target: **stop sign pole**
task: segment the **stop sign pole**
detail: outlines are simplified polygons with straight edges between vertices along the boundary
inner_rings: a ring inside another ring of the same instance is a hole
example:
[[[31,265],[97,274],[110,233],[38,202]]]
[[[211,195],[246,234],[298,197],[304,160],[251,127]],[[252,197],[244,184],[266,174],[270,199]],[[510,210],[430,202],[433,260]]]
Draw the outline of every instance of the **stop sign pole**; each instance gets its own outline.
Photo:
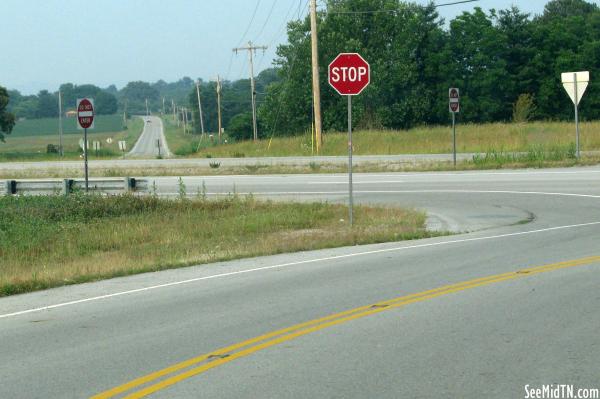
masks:
[[[83,143],[84,159],[85,188],[86,194],[89,190],[89,183],[88,160],[88,147],[87,128],[93,128],[94,124],[94,103],[92,98],[84,98],[82,99],[77,99],[77,118],[78,128],[84,130],[84,139]]]
[[[370,82],[370,65],[357,53],[341,53],[329,64],[328,73],[328,77],[329,83],[339,94],[347,96],[348,124],[348,149],[349,197],[349,225],[353,226],[353,194],[352,171],[352,156],[353,152],[352,139],[352,96],[360,94]]]
[[[456,120],[455,116],[460,110],[460,96],[458,88],[449,88],[449,109],[452,115],[453,144],[453,159],[454,167],[456,167],[457,159],[456,136]]]

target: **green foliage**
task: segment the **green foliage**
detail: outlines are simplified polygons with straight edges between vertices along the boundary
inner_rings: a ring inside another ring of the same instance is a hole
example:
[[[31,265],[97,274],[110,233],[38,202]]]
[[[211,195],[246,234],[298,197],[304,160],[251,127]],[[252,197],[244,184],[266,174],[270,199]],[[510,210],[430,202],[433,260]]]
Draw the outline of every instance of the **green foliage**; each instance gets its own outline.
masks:
[[[57,117],[59,112],[58,105],[58,97],[51,94],[46,90],[41,90],[38,95],[37,109],[35,114],[36,118],[48,118]]]
[[[3,87],[0,86],[0,141],[4,141],[4,134],[10,134],[15,124],[15,118],[13,114],[7,111],[7,107],[9,102],[9,96],[7,90]]]
[[[252,115],[250,112],[246,112],[234,116],[231,120],[229,124],[228,131],[228,135],[236,140],[249,140],[253,138]]]
[[[251,102],[250,83],[249,79],[241,79],[233,82],[227,81],[221,81],[222,128],[223,126],[228,133],[231,126],[232,118],[237,115],[251,111]],[[203,112],[203,120],[206,132],[213,132],[218,133],[218,126],[217,103],[216,82],[201,82],[200,87]],[[265,98],[265,93],[267,86],[279,80],[279,75],[275,69],[271,68],[261,71],[255,79],[256,91],[256,100],[259,105],[263,103]],[[201,131],[196,87],[189,91],[188,99],[193,118],[194,133],[199,134]]]
[[[512,120],[515,105],[521,94],[528,93],[537,99],[535,111],[531,108],[525,117],[543,120],[566,120],[572,118],[572,106],[560,83],[560,72],[575,70],[589,70],[595,76],[600,74],[600,8],[583,0],[553,0],[548,3],[542,16],[533,18],[514,6],[505,10],[485,12],[480,8],[460,14],[445,25],[433,5],[422,6],[398,0],[328,0],[318,16],[319,34],[319,57],[324,130],[344,131],[346,123],[346,101],[329,87],[327,80],[327,66],[339,52],[359,52],[371,65],[371,85],[353,103],[353,116],[356,127],[403,129],[425,124],[446,124],[448,120],[448,87],[459,87],[461,91],[461,122],[481,123]],[[296,135],[311,128],[312,108],[310,70],[310,22],[306,19],[288,23],[288,43],[278,47],[275,63],[280,79],[268,86],[264,102],[259,109],[259,117],[269,134]],[[582,118],[600,119],[600,96],[589,95],[582,103]],[[591,80],[589,93],[600,90],[600,80]],[[389,10],[394,12],[362,13],[369,10]]]
[[[532,119],[536,109],[534,102],[533,96],[530,94],[521,94],[513,106],[513,122],[518,123],[522,123],[527,122]]]

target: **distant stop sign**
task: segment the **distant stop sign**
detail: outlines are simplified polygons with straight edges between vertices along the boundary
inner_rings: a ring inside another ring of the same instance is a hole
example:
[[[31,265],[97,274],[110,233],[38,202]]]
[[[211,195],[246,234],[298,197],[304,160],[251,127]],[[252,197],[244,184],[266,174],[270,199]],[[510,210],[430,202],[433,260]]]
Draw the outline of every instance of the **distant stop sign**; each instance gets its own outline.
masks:
[[[341,53],[329,64],[328,73],[329,84],[341,95],[357,95],[363,91],[366,86],[370,83],[370,65],[357,53]]]
[[[93,126],[94,116],[94,107],[92,99],[85,98],[83,99],[78,99],[77,104],[77,115],[78,123],[81,128],[85,129],[89,128]]]

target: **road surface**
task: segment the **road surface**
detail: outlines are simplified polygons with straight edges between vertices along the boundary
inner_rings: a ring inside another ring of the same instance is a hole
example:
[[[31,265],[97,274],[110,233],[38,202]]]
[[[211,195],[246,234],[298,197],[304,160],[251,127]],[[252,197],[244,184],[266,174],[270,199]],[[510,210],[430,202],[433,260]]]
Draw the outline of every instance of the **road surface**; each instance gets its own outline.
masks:
[[[166,139],[164,135],[163,126],[161,118],[152,116],[145,116],[141,118],[144,120],[144,127],[142,133],[133,148],[127,155],[131,157],[150,157],[154,158],[159,157],[167,157],[171,156]]]
[[[600,168],[444,173],[356,174],[356,202],[414,206],[431,211],[433,225],[466,233],[424,240],[351,247],[234,261],[122,278],[0,299],[0,398],[156,397],[160,398],[525,398],[525,387],[541,388],[543,384],[573,384],[575,388],[599,388],[600,257]],[[276,176],[193,177],[184,179],[190,193],[204,182],[208,195],[250,192],[269,198],[346,200],[346,175],[296,175]],[[159,194],[176,194],[176,178],[156,178]]]

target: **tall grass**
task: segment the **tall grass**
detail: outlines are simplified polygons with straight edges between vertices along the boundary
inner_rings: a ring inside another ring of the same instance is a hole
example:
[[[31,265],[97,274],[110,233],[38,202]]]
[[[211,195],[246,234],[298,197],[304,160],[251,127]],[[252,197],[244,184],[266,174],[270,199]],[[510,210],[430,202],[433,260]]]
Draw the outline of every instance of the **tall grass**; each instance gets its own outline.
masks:
[[[568,146],[575,141],[574,123],[560,122],[470,124],[460,125],[460,119],[457,128],[457,143],[459,152],[484,153],[489,151],[506,152],[527,152],[531,147],[541,148],[545,151],[552,151],[552,148]],[[452,138],[450,128],[441,126],[428,127],[424,126],[405,131],[378,130],[356,131],[353,135],[354,154],[359,155],[377,155],[447,153],[452,152]],[[199,150],[198,156],[203,157],[208,154],[214,157],[233,157],[233,154],[242,153],[247,157],[278,156],[309,156],[317,153],[309,131],[306,135],[291,137],[274,137],[272,141],[264,140],[257,143],[246,141]],[[600,150],[600,122],[581,122],[581,150]],[[326,132],[323,136],[324,140],[322,155],[345,155],[347,151],[347,133]]]
[[[425,215],[421,212],[392,208],[373,208],[360,206],[356,208],[356,226],[352,230],[340,219],[346,219],[347,207],[323,203],[275,203],[255,201],[252,197],[244,198],[233,196],[219,200],[207,200],[200,190],[196,199],[163,200],[153,196],[142,197],[126,196],[105,197],[77,195],[66,197],[0,197],[0,296],[8,295],[55,286],[135,273],[236,258],[329,247],[426,237],[432,234],[425,230]]]

